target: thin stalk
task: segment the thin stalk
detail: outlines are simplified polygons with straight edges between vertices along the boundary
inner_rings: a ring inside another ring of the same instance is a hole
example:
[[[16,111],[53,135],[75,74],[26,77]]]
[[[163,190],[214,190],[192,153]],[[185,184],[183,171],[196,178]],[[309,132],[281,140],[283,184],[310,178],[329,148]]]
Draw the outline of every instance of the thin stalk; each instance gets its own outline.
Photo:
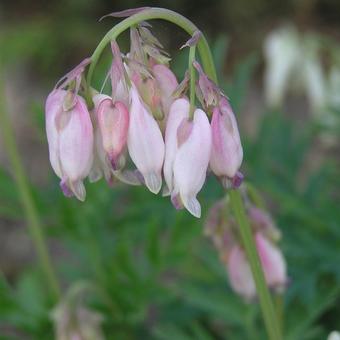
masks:
[[[193,64],[195,57],[196,46],[191,46],[189,52],[189,62],[190,82],[190,103],[189,120],[192,121],[195,108],[195,85],[196,87],[195,81],[196,83],[195,76],[196,76],[195,71]]]
[[[21,202],[27,218],[28,224],[28,228],[34,244],[39,262],[45,279],[52,298],[53,298],[55,303],[60,296],[59,285],[51,261],[46,244],[42,227],[29,186],[27,177],[22,164],[15,139],[14,132],[9,116],[6,109],[6,101],[4,91],[5,91],[2,76],[0,73],[0,127],[5,147],[10,161],[11,167]]]
[[[282,334],[284,327],[284,303],[283,298],[281,294],[277,294],[274,299],[275,303],[276,313],[278,321],[280,331]]]
[[[253,275],[261,308],[269,338],[272,340],[280,340],[282,339],[273,303],[268,289],[265,280],[262,268],[249,223],[246,216],[241,196],[239,190],[231,190],[230,195],[231,203],[235,216],[240,228],[240,232],[246,253]]]

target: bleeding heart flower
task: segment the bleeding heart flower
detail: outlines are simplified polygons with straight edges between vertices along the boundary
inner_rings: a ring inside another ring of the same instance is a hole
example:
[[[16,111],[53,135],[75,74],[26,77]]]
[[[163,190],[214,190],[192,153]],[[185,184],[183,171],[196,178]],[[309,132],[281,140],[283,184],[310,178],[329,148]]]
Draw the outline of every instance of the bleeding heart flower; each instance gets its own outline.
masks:
[[[162,183],[162,175],[161,175],[164,158],[165,147],[161,131],[156,121],[152,115],[147,109],[140,97],[135,86],[132,86],[131,91],[130,123],[128,133],[128,139],[127,143],[130,156],[132,160],[144,178],[145,184],[149,189],[152,192],[156,194],[160,191]]]
[[[283,290],[287,284],[286,263],[281,251],[278,247],[277,247],[270,241],[261,233],[257,232],[255,236],[256,244],[259,255],[263,269],[266,281],[269,287],[279,292]]]
[[[94,99],[94,102],[98,102],[98,104],[95,111],[98,125],[102,141],[102,146],[107,156],[109,162],[114,170],[118,170],[120,167],[120,158],[126,145],[129,125],[129,114],[125,104],[119,101],[113,103],[111,97],[100,95],[96,96],[103,96],[98,100]]]
[[[167,184],[175,207],[179,208],[183,205],[190,213],[196,217],[200,217],[201,213],[201,208],[196,196],[201,189],[205,181],[207,168],[209,163],[211,144],[211,132],[209,122],[205,113],[199,109],[195,109],[193,120],[189,121],[189,102],[185,99],[178,99],[171,106],[166,129],[166,159],[164,171]]]
[[[211,124],[212,132],[212,148],[211,153],[210,166],[215,175],[221,178],[223,184],[226,179],[230,179],[234,178],[242,162],[243,156],[243,152],[236,120],[231,108],[226,98],[222,97],[219,106],[214,108]]]
[[[250,301],[254,299],[256,295],[256,287],[253,278],[250,266],[247,259],[244,251],[239,245],[235,245],[231,250],[228,260],[228,274],[231,286],[234,291],[243,297],[248,301]]]
[[[46,114],[46,130],[49,147],[50,162],[55,172],[61,179],[61,188],[66,196],[71,196],[74,194],[81,201],[85,200],[86,192],[83,184],[83,180],[89,173],[92,165],[93,155],[93,129],[89,113],[83,98],[61,89],[54,89],[47,98],[45,110]],[[70,94],[72,97],[72,104],[69,109],[65,109],[65,103],[68,103]]]

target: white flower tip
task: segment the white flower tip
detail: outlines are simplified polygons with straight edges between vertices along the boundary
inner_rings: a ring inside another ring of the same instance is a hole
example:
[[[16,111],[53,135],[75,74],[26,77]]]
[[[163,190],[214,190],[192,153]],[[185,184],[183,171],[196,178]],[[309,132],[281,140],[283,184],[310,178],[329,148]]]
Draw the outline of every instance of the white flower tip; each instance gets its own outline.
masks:
[[[187,198],[182,198],[183,203],[186,209],[194,216],[198,218],[202,217],[201,216],[201,207],[199,202],[196,197],[185,197]]]
[[[90,183],[94,183],[98,181],[102,178],[102,172],[100,168],[96,165],[94,165],[90,171],[90,172],[88,176]]]
[[[143,179],[141,175],[138,171],[130,170],[115,170],[117,171],[113,171],[114,176],[118,179],[123,183],[130,185],[137,186],[143,184],[144,179]]]
[[[170,194],[170,190],[169,188],[165,183],[165,187],[164,185],[162,192],[162,197],[166,197],[170,196],[171,192]]]
[[[150,191],[155,194],[158,194],[161,188],[162,184],[162,180],[161,176],[154,172],[152,172],[145,175],[144,176],[145,184]]]
[[[86,197],[86,192],[85,187],[82,181],[80,180],[73,182],[70,183],[70,188],[78,200],[84,202]]]

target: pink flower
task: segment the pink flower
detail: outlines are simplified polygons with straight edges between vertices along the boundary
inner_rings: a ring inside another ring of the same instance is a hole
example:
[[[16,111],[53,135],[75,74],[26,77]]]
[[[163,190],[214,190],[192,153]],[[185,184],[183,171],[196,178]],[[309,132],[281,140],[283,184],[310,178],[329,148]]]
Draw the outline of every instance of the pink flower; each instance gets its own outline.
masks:
[[[130,121],[127,144],[129,153],[132,160],[144,178],[146,185],[150,191],[156,194],[160,191],[162,183],[162,175],[161,175],[164,158],[165,147],[161,131],[157,123],[140,98],[136,88],[132,85],[131,92],[131,98]]]
[[[287,283],[286,266],[285,260],[279,248],[278,248],[270,241],[259,232],[257,232],[255,236],[256,244],[259,255],[264,272],[265,278],[267,283],[269,287],[275,290],[280,291],[284,289]]]
[[[215,175],[221,178],[222,180],[228,178],[232,179],[236,174],[242,162],[243,152],[238,129],[236,120],[231,108],[226,98],[222,97],[219,106],[214,108],[211,124],[212,132],[212,148],[211,153],[210,166]]]
[[[174,189],[174,179],[173,168],[177,153],[178,149],[178,142],[177,133],[179,126],[184,119],[188,119],[190,105],[187,99],[177,99],[172,105],[170,109],[169,116],[167,122],[165,134],[165,154],[164,169],[163,169],[165,181],[170,195]]]
[[[84,100],[79,96],[60,89],[54,89],[47,98],[45,110],[46,114],[46,130],[49,147],[50,162],[55,172],[61,179],[61,187],[65,195],[70,196],[74,195],[81,201],[85,200],[86,192],[83,184],[83,180],[89,173],[92,165],[93,155],[93,129],[89,113]],[[69,97],[72,96],[72,105],[70,105]],[[64,109],[66,105],[69,109]]]
[[[120,158],[126,145],[129,123],[129,114],[125,105],[117,100],[114,104],[109,96],[98,95],[94,97],[102,96],[98,101],[97,97],[94,101],[99,103],[96,106],[96,116],[97,120],[102,142],[102,146],[113,169],[116,170],[120,167]]]
[[[166,131],[166,158],[164,170],[165,177],[174,205],[179,208],[183,205],[190,213],[196,217],[200,217],[201,213],[201,207],[196,197],[205,182],[207,168],[209,163],[211,144],[211,132],[209,122],[205,113],[199,109],[195,109],[193,121],[189,121],[188,117],[189,111],[189,102],[185,99],[178,99],[171,105]]]
[[[228,260],[228,274],[231,286],[234,291],[243,297],[248,301],[253,300],[256,295],[256,287],[253,278],[250,266],[243,250],[239,245],[234,245],[230,252]]]
[[[286,264],[280,249],[259,232],[256,232],[255,237],[256,245],[266,282],[268,287],[280,293],[285,287],[287,283],[286,268]],[[252,300],[256,295],[256,288],[250,266],[244,250],[240,246],[236,244],[232,249],[229,255],[228,264],[228,272],[230,283],[234,291],[242,296],[247,300]]]

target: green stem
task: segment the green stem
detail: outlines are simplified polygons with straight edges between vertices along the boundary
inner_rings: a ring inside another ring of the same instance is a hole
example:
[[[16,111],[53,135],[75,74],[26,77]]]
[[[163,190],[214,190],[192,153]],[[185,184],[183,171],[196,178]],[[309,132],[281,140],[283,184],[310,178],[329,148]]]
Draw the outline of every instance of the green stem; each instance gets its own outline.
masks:
[[[240,233],[255,282],[261,308],[269,338],[272,340],[280,340],[282,339],[273,303],[267,286],[265,280],[259,257],[257,251],[249,223],[246,216],[241,196],[238,190],[231,190],[230,195],[231,203],[235,216],[240,228]]]
[[[195,70],[193,64],[195,57],[196,46],[191,46],[189,52],[189,62],[190,82],[190,103],[189,120],[193,121],[193,116],[195,108]]]
[[[151,8],[142,11],[125,19],[112,28],[103,38],[98,45],[91,57],[92,61],[89,68],[87,79],[88,86],[90,86],[94,70],[98,62],[100,56],[104,49],[112,40],[116,40],[119,35],[130,27],[139,23],[140,22],[153,19],[162,19],[173,23],[185,30],[190,35],[199,30],[192,22],[183,16],[171,10],[160,8]],[[209,75],[212,80],[217,81],[217,76],[209,46],[204,36],[202,34],[197,45],[201,58],[204,69]]]
[[[51,295],[55,302],[57,301],[60,295],[59,285],[49,256],[42,228],[29,186],[28,182],[20,157],[15,139],[13,128],[10,119],[6,110],[6,104],[4,90],[4,84],[1,73],[0,75],[0,128],[3,136],[4,144],[8,154],[17,188],[28,222],[28,226],[37,254],[45,279]]]
[[[277,318],[280,331],[282,334],[284,327],[284,303],[283,298],[281,294],[277,294],[274,299],[276,311]]]

